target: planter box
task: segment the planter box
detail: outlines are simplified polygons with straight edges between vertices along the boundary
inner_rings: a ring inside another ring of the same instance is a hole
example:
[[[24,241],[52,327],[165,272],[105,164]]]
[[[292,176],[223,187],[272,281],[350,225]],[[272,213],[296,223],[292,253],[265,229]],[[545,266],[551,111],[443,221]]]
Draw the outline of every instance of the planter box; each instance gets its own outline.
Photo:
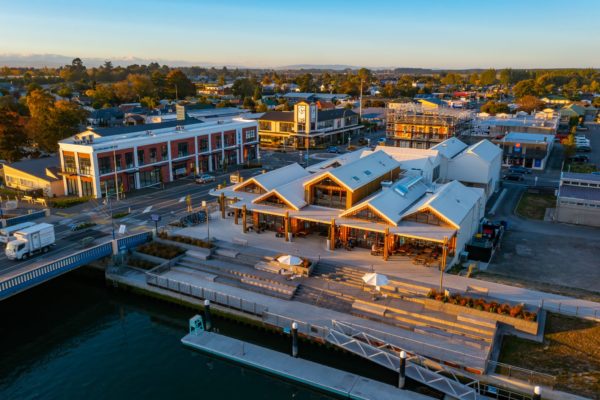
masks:
[[[187,250],[207,252],[210,255],[212,255],[214,250],[215,250],[215,247],[211,248],[206,248],[189,244],[178,242],[173,240],[163,239],[156,237],[154,240],[155,242],[165,244],[176,246]]]
[[[511,326],[520,331],[537,336],[539,326],[538,322],[540,317],[539,314],[539,310],[537,310],[537,321],[527,321],[523,319],[515,318],[508,315],[504,315],[485,311],[481,311],[476,309],[448,303],[428,298],[424,299],[424,304],[427,309],[434,310],[456,315],[465,314],[471,315],[480,319],[497,321]]]

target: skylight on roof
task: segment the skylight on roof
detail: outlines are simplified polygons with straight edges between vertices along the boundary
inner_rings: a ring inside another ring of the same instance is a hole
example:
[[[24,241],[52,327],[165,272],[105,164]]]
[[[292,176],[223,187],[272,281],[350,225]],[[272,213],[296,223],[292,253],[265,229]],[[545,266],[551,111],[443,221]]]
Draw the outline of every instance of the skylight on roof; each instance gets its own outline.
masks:
[[[361,180],[356,176],[353,176],[352,179],[358,182],[359,181]]]
[[[371,172],[372,171],[367,170],[363,171],[365,175],[367,175],[368,176],[372,174]]]

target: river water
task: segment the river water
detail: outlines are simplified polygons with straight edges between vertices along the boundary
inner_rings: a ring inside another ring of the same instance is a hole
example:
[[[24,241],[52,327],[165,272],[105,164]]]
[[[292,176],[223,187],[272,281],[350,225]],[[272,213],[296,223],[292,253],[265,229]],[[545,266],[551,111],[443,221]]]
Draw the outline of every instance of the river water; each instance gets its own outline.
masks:
[[[102,276],[90,271],[69,274],[0,303],[0,399],[148,399],[328,399],[326,395],[189,349],[180,344],[180,340],[187,332],[187,321],[195,312],[191,309],[106,287]],[[301,356],[385,381],[392,384],[396,378],[392,372],[370,365],[353,356],[302,343]],[[289,349],[289,338],[222,319],[216,319],[214,324],[222,333],[283,351]]]

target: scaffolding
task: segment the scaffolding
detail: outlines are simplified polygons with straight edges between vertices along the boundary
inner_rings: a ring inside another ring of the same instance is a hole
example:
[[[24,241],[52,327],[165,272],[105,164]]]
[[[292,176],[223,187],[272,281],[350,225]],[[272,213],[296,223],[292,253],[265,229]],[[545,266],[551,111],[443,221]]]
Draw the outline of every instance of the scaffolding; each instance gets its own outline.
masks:
[[[444,107],[426,107],[420,104],[412,103],[389,103],[387,111],[386,136],[397,146],[402,147],[423,148],[427,149],[451,137],[469,135],[472,130],[474,115],[472,111],[455,109]]]

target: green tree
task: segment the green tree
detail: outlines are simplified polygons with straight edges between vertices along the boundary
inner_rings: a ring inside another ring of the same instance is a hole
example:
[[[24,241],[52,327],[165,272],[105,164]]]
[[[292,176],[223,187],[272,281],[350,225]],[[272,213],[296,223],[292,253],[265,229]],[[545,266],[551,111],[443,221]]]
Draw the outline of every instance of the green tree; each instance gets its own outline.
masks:
[[[260,100],[262,97],[262,90],[260,85],[255,85],[255,87],[253,95],[253,100],[258,101],[256,100]]]
[[[496,75],[496,70],[491,68],[481,73],[480,78],[481,85],[486,86],[492,85],[497,82]]]
[[[538,94],[536,86],[536,82],[532,79],[527,79],[529,80],[524,80],[517,83],[513,88],[513,93],[516,98],[520,98],[531,95],[534,96]]]
[[[79,126],[86,117],[87,113],[75,104],[68,101],[59,101],[55,102],[52,96],[46,92],[41,90],[36,90],[29,94],[26,99],[26,103],[29,108],[31,116],[26,126],[27,132],[30,138],[40,149],[48,151],[55,151],[58,146],[58,141],[75,134],[79,131]]]
[[[520,98],[516,101],[519,110],[529,113],[533,111],[541,111],[545,106],[544,102],[534,96],[528,95]]]
[[[242,99],[248,98],[252,97],[255,92],[256,84],[252,79],[248,78],[242,78],[240,79],[236,79],[232,87],[232,93]]]
[[[508,104],[492,100],[487,102],[481,107],[481,112],[483,112],[487,113],[491,115],[495,115],[499,113],[509,113],[510,111]]]
[[[142,106],[143,106],[149,109],[153,109],[157,106],[157,102],[155,98],[148,96],[144,96],[146,97],[141,98],[140,102]]]
[[[165,93],[171,98],[184,98],[190,96],[194,96],[196,93],[196,87],[186,75],[179,69],[175,69],[168,73],[165,79]]]
[[[27,138],[21,116],[17,112],[4,108],[6,109],[0,109],[0,158],[10,162],[18,161],[22,156],[22,148],[27,142]]]

